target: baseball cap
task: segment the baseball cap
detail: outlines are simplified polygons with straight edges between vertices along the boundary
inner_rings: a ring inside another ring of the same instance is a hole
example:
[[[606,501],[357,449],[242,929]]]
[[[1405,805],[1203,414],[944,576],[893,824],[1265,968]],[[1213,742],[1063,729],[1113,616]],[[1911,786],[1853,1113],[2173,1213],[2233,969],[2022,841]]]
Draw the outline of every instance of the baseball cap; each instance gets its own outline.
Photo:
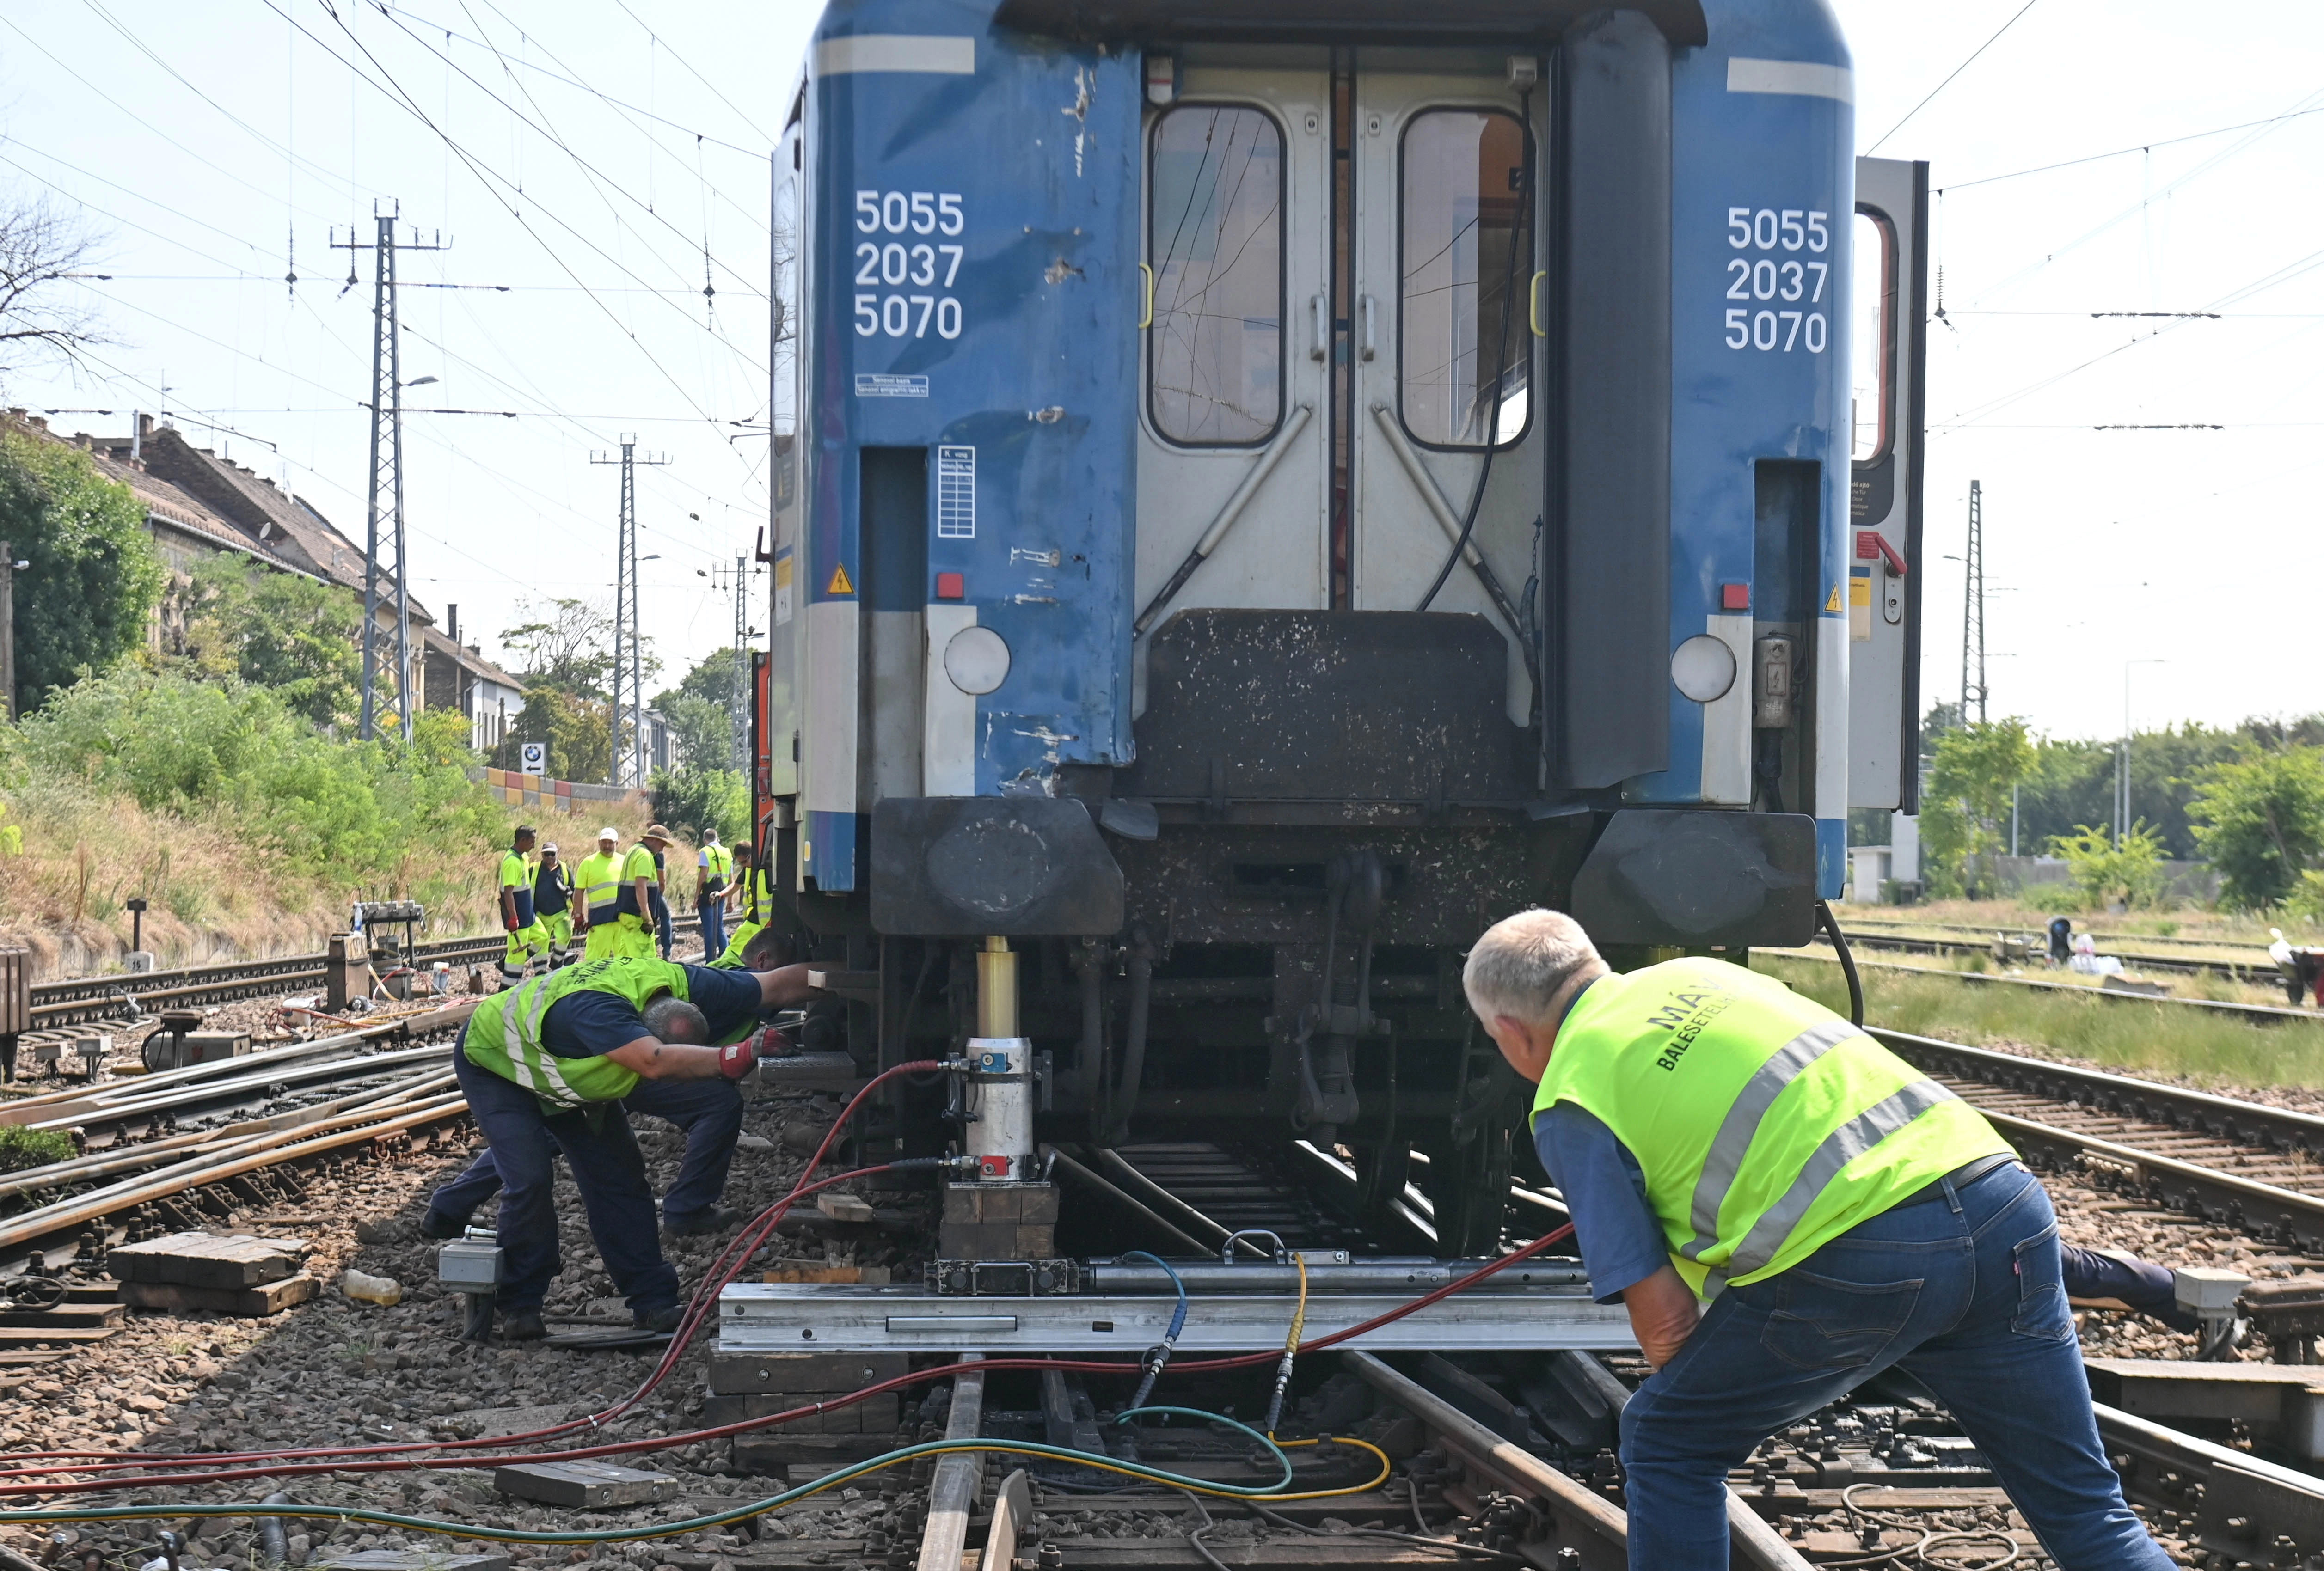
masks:
[[[546,842],[540,849],[543,854],[559,854],[558,848],[555,842]]]
[[[619,831],[612,826],[604,826],[599,831],[597,836],[598,840],[611,840],[618,841],[621,837]]]

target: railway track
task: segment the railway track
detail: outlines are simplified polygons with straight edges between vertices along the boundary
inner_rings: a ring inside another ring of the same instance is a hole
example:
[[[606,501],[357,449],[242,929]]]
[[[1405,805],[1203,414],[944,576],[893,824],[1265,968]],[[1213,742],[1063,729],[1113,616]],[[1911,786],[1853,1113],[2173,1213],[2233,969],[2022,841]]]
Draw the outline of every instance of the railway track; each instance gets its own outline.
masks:
[[[1969,984],[2031,989],[2124,1004],[2144,1004],[2222,1014],[2263,1025],[2304,1021],[2324,1021],[2324,1011],[2303,1007],[2196,998],[1996,973],[1908,965],[1858,958],[1858,969],[1939,977]],[[1817,935],[1818,950],[1767,951],[1786,959],[1836,965],[1840,963],[1824,936]],[[1851,947],[1858,942],[1850,934]]]
[[[166,1009],[191,1007],[324,986],[326,956],[316,954],[143,973],[124,973],[37,984],[30,988],[32,1023],[36,1030],[133,1018]],[[465,939],[415,945],[410,959],[418,965],[480,963],[497,958],[505,948],[501,939]]]
[[[0,1175],[0,1276],[55,1267],[78,1255],[101,1257],[105,1246],[159,1229],[206,1226],[241,1208],[279,1201],[300,1164],[383,1156],[438,1137],[466,1112],[448,1064],[449,1034],[475,1006],[466,1003],[273,1050],[149,1075],[73,1085],[0,1104],[0,1123],[72,1133],[78,1153],[70,1159]]]
[[[2135,969],[2180,974],[2219,973],[2260,985],[2275,986],[2281,976],[2280,969],[2264,950],[2252,951],[2248,959],[2231,959],[2108,950],[2126,966]],[[1995,939],[1953,938],[1941,935],[1865,927],[1860,922],[1850,922],[1847,932],[1850,944],[1860,948],[1932,954],[1995,954]],[[2012,934],[2025,939],[2037,957],[2047,957],[2046,935]],[[1829,942],[1820,935],[1817,942]]]

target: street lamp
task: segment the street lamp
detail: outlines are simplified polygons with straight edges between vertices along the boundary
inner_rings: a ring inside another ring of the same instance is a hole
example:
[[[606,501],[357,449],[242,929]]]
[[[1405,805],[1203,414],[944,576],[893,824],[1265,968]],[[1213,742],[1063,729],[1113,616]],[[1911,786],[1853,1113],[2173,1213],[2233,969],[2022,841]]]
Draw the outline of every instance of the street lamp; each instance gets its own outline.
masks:
[[[2117,809],[2116,813],[2115,847],[2118,850],[2124,847],[2128,826],[2131,803],[2130,757],[2133,733],[2132,729],[2130,671],[2134,666],[2169,663],[2163,657],[2126,660],[2124,667],[2125,719],[2118,769]]]

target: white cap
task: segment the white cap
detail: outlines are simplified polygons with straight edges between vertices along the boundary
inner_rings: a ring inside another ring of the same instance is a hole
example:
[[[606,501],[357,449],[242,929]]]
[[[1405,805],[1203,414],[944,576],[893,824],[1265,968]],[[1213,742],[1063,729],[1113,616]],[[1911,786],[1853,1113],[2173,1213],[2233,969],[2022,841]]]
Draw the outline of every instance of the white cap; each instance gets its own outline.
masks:
[[[543,854],[559,854],[558,848],[555,842],[547,842],[540,848]]]
[[[599,830],[597,839],[602,840],[612,840],[617,841],[622,838],[617,829],[612,826],[605,826]]]

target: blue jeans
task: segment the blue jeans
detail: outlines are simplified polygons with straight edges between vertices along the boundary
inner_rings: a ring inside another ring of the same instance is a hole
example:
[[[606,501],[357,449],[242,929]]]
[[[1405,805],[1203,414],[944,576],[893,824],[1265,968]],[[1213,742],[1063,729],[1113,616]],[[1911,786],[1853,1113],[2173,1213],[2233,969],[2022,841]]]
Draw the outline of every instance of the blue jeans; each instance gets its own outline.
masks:
[[[642,1157],[621,1106],[610,1103],[549,1116],[531,1092],[474,1063],[456,1049],[453,1063],[470,1110],[487,1138],[494,1181],[503,1189],[498,1226],[504,1270],[498,1300],[504,1309],[538,1309],[561,1265],[554,1198],[554,1160],[562,1153],[580,1192],[593,1237],[616,1289],[634,1312],[668,1307],[678,1302],[678,1273],[660,1255],[653,1199]],[[459,1217],[440,1190],[430,1201],[430,1211],[447,1218]],[[474,1165],[447,1189],[473,1186]]]
[[[715,896],[706,896],[700,907],[700,929],[705,947],[704,953],[706,962],[717,958],[726,947],[724,930],[724,906],[723,897]]]
[[[628,1112],[649,1114],[669,1122],[687,1135],[687,1149],[678,1175],[662,1201],[663,1220],[675,1223],[714,1208],[722,1197],[742,1121],[742,1098],[733,1083],[721,1079],[706,1080],[641,1080],[622,1105]],[[500,1190],[503,1182],[490,1147],[456,1177],[433,1193],[429,1206],[430,1217],[443,1224],[464,1223],[478,1208]]]
[[[660,958],[665,960],[669,960],[674,942],[674,925],[669,907],[659,889],[656,887],[650,891],[651,918],[650,924],[655,929]]]
[[[1950,1408],[2061,1571],[2170,1571],[2172,1562],[2126,1506],[2098,1433],[2076,1335],[2063,1288],[2054,1213],[2039,1183],[2021,1166],[2005,1163],[1964,1188],[1870,1218],[1777,1275],[1723,1291],[1674,1358],[1634,1394],[1621,1419],[1632,1566],[1660,1571],[1722,1571],[1729,1565],[1725,1481],[1759,1443],[1894,1364],[1921,1380]]]

